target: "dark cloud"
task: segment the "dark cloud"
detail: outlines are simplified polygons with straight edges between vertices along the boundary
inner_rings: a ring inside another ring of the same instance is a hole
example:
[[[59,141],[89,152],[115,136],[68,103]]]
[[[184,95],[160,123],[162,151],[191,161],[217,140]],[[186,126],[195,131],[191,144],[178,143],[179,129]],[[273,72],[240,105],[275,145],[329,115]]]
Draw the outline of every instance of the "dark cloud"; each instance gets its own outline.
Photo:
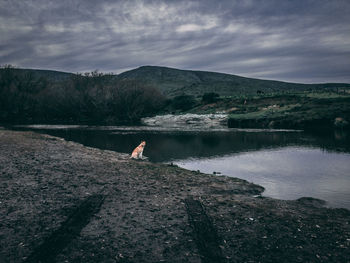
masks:
[[[267,79],[276,79],[297,82],[350,82],[350,1],[301,0],[293,1],[270,0],[230,1],[169,1],[121,1],[63,0],[59,1],[47,0],[0,0],[0,64],[13,64],[21,67],[53,69],[72,72],[90,71],[96,69],[107,72],[120,72],[143,65],[159,65],[187,69],[215,71]]]

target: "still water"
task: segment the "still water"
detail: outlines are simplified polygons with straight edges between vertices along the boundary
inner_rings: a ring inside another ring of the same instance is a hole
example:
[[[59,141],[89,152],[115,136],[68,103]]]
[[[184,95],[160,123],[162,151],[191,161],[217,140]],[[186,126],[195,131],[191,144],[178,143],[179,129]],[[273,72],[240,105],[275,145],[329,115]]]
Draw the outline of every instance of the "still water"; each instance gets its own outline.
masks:
[[[30,129],[60,137],[83,144],[87,146],[127,153],[131,153],[141,140],[146,140],[147,144],[143,154],[154,162],[172,162],[187,169],[210,173],[214,172],[229,176],[238,177],[265,187],[264,195],[280,199],[296,199],[301,197],[308,196],[325,200],[328,206],[350,208],[350,137],[345,133],[339,132],[322,136],[309,135],[299,131],[249,130],[225,129],[209,130],[196,130],[164,129],[152,127],[70,126],[50,126],[37,125],[16,127],[16,129]]]

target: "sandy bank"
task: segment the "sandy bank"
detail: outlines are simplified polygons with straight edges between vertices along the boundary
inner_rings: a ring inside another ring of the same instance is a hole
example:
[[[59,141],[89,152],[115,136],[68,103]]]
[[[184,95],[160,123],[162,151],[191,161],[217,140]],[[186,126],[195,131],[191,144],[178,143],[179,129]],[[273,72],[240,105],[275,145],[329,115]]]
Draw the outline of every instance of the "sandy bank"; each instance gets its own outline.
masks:
[[[305,198],[295,201],[286,201],[260,197],[261,187],[239,179],[201,174],[176,167],[131,160],[124,154],[86,147],[54,137],[28,132],[15,132],[0,129],[0,262],[209,262],[346,262],[350,257],[349,247],[350,239],[350,211],[343,209],[329,209],[321,207],[321,201]]]

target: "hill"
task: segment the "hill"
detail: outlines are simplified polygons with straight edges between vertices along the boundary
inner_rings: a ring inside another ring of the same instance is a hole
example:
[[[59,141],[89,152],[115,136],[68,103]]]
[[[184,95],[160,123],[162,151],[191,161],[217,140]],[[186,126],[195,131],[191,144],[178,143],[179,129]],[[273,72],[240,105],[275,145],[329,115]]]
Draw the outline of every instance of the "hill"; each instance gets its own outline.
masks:
[[[305,84],[284,82],[272,80],[264,80],[214,72],[186,70],[156,66],[141,66],[141,67],[115,75],[108,74],[108,85],[112,85],[120,81],[131,80],[158,89],[163,94],[169,98],[181,95],[191,95],[199,97],[206,93],[214,92],[222,96],[249,95],[259,93],[288,92],[292,93],[298,91],[333,89],[345,87],[350,89],[350,84],[340,83]],[[49,70],[11,68],[12,75],[28,78],[38,79],[43,77],[47,80],[57,82],[66,81],[77,75],[72,73]],[[95,71],[96,72],[82,74],[82,76],[92,76],[94,77],[104,75]],[[103,81],[102,85],[106,85],[106,77],[98,80]],[[5,68],[0,68],[1,75],[7,69]]]
[[[301,84],[270,80],[265,80],[250,78],[234,75],[212,72],[201,71],[181,70],[172,68],[153,66],[144,66],[119,74],[117,78],[124,79],[131,79],[141,81],[158,89],[165,95],[170,98],[184,94],[188,95],[201,96],[206,93],[213,92],[217,93],[221,96],[248,95],[249,94],[279,92],[292,92],[299,91],[345,87],[350,87],[350,84],[337,83],[315,84]]]

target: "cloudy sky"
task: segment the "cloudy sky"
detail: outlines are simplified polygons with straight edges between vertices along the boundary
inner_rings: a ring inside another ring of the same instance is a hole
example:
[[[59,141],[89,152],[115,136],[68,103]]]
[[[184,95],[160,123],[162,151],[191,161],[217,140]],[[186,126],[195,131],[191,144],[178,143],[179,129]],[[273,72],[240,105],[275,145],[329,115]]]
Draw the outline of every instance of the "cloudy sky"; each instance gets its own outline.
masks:
[[[18,67],[29,68],[50,69],[71,72],[82,72],[95,70],[118,73],[144,65],[156,65],[187,69],[222,72],[250,77],[308,83],[323,82],[350,82],[350,0],[260,0],[235,1],[205,0],[134,1],[98,0],[0,0],[0,65],[11,64]]]

